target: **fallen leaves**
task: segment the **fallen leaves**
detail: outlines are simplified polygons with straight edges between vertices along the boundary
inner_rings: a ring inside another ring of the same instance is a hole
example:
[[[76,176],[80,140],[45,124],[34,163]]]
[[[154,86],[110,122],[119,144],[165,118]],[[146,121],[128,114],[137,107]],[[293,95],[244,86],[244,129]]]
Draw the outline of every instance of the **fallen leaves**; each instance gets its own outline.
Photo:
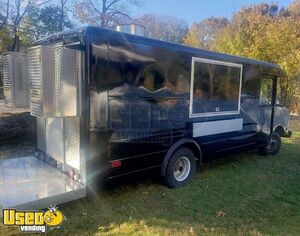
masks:
[[[191,226],[189,232],[191,236],[196,236],[196,233],[194,228],[192,227]]]
[[[109,226],[99,226],[98,229],[99,231],[103,232],[107,232],[111,229],[110,228]]]
[[[216,211],[216,216],[219,217],[224,217],[225,215],[226,214],[222,211],[218,211],[217,213]]]

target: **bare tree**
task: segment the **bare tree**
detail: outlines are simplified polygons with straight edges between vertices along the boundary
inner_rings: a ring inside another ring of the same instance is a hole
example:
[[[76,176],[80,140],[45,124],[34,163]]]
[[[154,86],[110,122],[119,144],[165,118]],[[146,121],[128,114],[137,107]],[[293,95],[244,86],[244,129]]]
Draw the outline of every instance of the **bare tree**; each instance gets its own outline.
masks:
[[[65,11],[67,0],[61,0],[60,3],[60,9],[61,13],[60,22],[60,31],[62,31],[64,27],[64,19]]]
[[[1,19],[2,21],[0,25],[0,30],[7,24],[9,16],[10,2],[10,0],[7,0],[6,3],[6,11],[2,14],[0,15],[2,19]]]
[[[74,15],[77,20],[81,23],[99,26],[105,28],[112,28],[116,25],[128,21],[132,20],[129,10],[131,6],[140,6],[142,0],[85,0],[74,5]]]
[[[144,26],[148,35],[148,37],[156,39],[163,40],[176,43],[181,43],[182,39],[186,34],[188,31],[188,25],[186,21],[172,16],[163,16],[150,14],[146,14],[136,19],[135,22]]]
[[[37,0],[15,0],[15,3],[13,7],[11,15],[12,25],[12,30],[13,40],[11,48],[12,51],[19,51],[19,41],[18,28],[19,28],[23,18],[30,9],[30,8],[36,4]]]

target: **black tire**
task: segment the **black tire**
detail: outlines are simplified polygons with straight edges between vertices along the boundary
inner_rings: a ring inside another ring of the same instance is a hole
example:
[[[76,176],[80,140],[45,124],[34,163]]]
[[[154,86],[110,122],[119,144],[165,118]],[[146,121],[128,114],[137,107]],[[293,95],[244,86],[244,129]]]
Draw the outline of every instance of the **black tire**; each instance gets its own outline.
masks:
[[[166,174],[164,177],[166,185],[170,188],[175,188],[183,186],[190,182],[194,174],[196,169],[196,165],[195,156],[193,152],[188,148],[184,147],[177,149],[172,155],[169,160],[166,169]],[[186,169],[182,169],[184,165],[186,165]],[[174,169],[178,167],[178,170]]]
[[[273,132],[270,136],[269,138],[268,145],[260,148],[260,150],[259,148],[260,154],[267,156],[268,155],[274,155],[278,154],[281,148],[281,139],[280,135],[276,132]]]

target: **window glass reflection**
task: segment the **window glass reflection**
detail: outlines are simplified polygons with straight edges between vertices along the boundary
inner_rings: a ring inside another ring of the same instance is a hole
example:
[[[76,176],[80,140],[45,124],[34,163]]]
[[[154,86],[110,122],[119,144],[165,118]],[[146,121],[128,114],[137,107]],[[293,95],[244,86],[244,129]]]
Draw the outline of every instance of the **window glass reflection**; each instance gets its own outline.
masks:
[[[240,67],[236,67],[224,65],[214,64],[204,62],[194,61],[194,76],[193,99],[193,113],[227,112],[238,111],[239,98],[240,86],[240,77],[241,69]]]

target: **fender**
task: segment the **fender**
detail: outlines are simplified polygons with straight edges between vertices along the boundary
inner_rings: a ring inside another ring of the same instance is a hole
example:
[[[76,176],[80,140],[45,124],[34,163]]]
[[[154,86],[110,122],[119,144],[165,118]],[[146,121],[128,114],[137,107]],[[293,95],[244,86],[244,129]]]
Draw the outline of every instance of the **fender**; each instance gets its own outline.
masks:
[[[280,124],[278,124],[274,129],[274,131],[277,131],[281,137],[290,138],[292,134],[292,132],[290,131],[282,125]]]
[[[172,155],[179,147],[184,146],[188,144],[188,145],[192,145],[194,148],[193,152],[194,150],[195,152],[195,148],[199,153],[200,164],[201,162],[202,164],[202,152],[200,147],[198,143],[194,140],[190,138],[183,138],[173,144],[169,149],[164,159],[161,170],[161,176],[165,176],[167,165]]]

